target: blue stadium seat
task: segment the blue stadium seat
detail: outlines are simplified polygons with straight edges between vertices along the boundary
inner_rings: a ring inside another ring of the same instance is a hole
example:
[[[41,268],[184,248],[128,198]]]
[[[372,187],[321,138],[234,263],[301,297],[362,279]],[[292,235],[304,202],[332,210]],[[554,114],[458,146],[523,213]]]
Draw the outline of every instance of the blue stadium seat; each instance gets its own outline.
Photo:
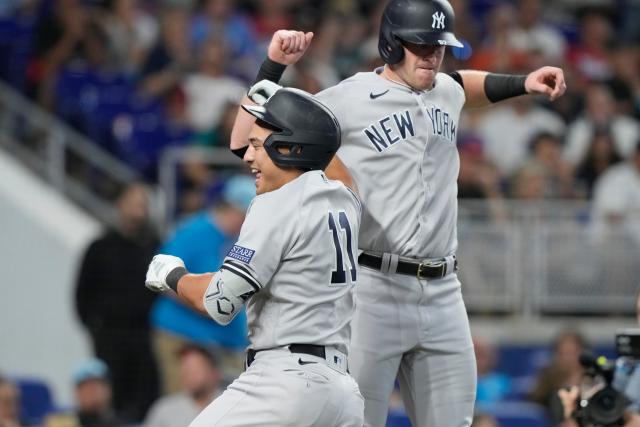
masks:
[[[21,418],[25,425],[33,425],[40,424],[45,416],[53,410],[54,406],[50,390],[46,382],[35,378],[16,378],[14,380],[21,393]]]
[[[61,71],[58,76],[55,86],[55,109],[57,114],[65,121],[83,133],[87,131],[86,117],[87,112],[93,111],[98,101],[98,92],[95,75],[84,65],[75,63]]]
[[[499,423],[500,427],[551,427],[547,419],[544,408],[536,404],[523,402],[506,402],[487,407],[483,407],[483,412],[491,414],[495,416]]]
[[[187,127],[172,125],[164,114],[152,109],[148,111],[134,114],[120,114],[115,120],[112,130],[113,145],[114,153],[121,159],[148,178],[155,181],[157,173],[157,165],[164,149],[170,147],[182,146],[187,145],[192,136],[192,132]]]

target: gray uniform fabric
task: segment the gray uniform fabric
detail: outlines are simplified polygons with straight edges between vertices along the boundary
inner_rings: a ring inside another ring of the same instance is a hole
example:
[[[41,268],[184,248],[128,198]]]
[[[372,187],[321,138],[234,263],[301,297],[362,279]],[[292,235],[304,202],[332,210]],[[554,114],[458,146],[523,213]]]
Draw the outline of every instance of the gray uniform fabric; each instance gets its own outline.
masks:
[[[364,206],[360,238],[360,249],[420,259],[437,259],[454,254],[457,247],[457,179],[459,164],[456,142],[460,112],[465,101],[464,90],[449,75],[438,73],[434,89],[419,92],[378,75],[380,71],[360,73],[317,95],[333,111],[341,124],[342,146],[338,155],[354,175]],[[384,273],[362,268],[356,293],[357,307],[349,356],[350,368],[365,398],[365,426],[384,426],[394,379],[398,377],[407,413],[416,427],[451,427],[470,426],[472,418],[476,384],[475,360],[466,312],[457,276],[453,273],[442,279],[427,281],[391,272]]]
[[[286,347],[291,344],[309,344],[325,346],[346,354],[350,337],[350,324],[354,310],[354,287],[357,279],[356,260],[361,208],[358,198],[340,182],[328,180],[322,171],[310,171],[274,191],[258,195],[250,206],[238,240],[227,256],[221,268],[238,275],[254,286],[256,293],[248,297],[247,308],[250,348],[259,350],[252,365],[194,420],[190,427],[233,426],[362,426],[363,401],[355,381],[345,370],[334,369],[328,360],[300,353],[294,355]]]

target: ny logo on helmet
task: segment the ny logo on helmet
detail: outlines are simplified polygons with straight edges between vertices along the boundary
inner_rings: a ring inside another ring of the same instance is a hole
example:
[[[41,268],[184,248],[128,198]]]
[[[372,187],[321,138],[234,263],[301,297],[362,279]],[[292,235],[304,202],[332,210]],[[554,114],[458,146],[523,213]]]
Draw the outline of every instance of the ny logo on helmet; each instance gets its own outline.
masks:
[[[435,12],[432,16],[433,19],[432,24],[432,28],[435,29],[444,29],[445,27],[445,16],[443,12],[439,11],[440,12]]]

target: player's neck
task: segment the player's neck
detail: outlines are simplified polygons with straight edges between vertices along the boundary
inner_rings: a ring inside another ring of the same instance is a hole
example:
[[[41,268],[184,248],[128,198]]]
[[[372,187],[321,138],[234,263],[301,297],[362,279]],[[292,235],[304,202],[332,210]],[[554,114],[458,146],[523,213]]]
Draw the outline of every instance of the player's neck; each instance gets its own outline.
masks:
[[[400,85],[411,88],[411,86],[406,82],[393,70],[391,66],[387,65],[386,64],[383,68],[382,73],[381,71],[380,76],[388,80]]]

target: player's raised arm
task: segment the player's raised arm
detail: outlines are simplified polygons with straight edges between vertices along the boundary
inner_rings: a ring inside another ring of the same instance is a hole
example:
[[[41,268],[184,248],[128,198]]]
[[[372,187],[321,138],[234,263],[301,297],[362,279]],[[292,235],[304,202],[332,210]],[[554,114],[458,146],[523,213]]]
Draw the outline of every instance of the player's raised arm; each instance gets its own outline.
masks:
[[[261,66],[256,78],[254,84],[263,80],[267,80],[277,84],[279,81],[287,65],[295,64],[303,55],[310,44],[313,37],[313,33],[287,30],[278,30],[274,34],[268,48],[267,57]],[[248,144],[248,137],[250,130],[255,118],[239,107],[230,138],[230,149],[237,155],[242,158]],[[248,105],[255,104],[247,95],[241,100],[241,105]]]
[[[481,107],[513,97],[528,94],[546,94],[552,102],[566,92],[566,85],[563,70],[556,67],[545,66],[526,75],[510,75],[489,73],[484,71],[462,70],[457,72],[465,92],[466,100],[465,107]]]

